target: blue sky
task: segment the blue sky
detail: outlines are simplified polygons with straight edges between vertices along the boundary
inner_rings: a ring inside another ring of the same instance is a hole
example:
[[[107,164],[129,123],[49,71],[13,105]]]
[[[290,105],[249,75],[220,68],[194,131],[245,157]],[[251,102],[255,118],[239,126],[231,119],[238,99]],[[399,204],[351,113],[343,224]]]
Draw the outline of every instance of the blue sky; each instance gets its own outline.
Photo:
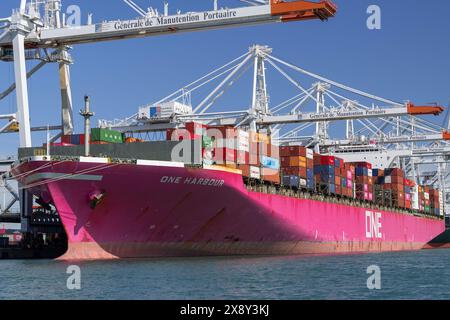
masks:
[[[217,67],[246,52],[251,44],[264,44],[272,47],[276,56],[327,77],[365,91],[398,101],[411,100],[418,104],[436,102],[447,106],[450,98],[450,74],[449,43],[450,20],[436,13],[450,10],[450,2],[446,0],[429,0],[425,9],[422,0],[370,0],[335,0],[339,8],[338,16],[327,22],[311,21],[237,28],[150,38],[76,46],[71,52],[76,63],[71,67],[74,108],[76,112],[82,107],[84,94],[92,95],[92,106],[96,113],[95,120],[121,118],[134,114],[140,105],[153,102]],[[57,65],[48,65],[29,81],[31,118],[33,125],[59,124],[60,102]],[[122,19],[133,18],[137,15],[120,0],[64,0],[63,5],[77,4],[82,8],[83,22],[87,21],[87,14],[92,12],[96,23],[106,19]],[[217,106],[222,110],[247,108],[250,104],[251,88],[250,77],[244,77]],[[295,90],[288,82],[280,80],[273,71],[269,71],[269,91],[273,105],[295,94]],[[184,11],[206,10],[212,8],[212,0],[191,1],[181,0],[171,0],[171,10],[180,9]],[[382,29],[374,32],[366,28],[367,8],[370,4],[378,4],[382,10]],[[1,154],[14,154],[19,136],[11,134],[0,136]],[[12,64],[0,63],[0,92],[14,80]],[[0,9],[0,17],[9,15],[12,8],[18,6],[19,0],[3,0]],[[1,112],[14,112],[16,103],[14,95],[0,102]],[[134,0],[144,7],[150,5],[162,8],[162,0]],[[38,145],[44,142],[44,134],[35,134],[33,143]],[[238,0],[221,0],[222,6],[240,5]],[[76,131],[82,132],[82,118],[76,114]],[[442,124],[442,117],[432,120]]]

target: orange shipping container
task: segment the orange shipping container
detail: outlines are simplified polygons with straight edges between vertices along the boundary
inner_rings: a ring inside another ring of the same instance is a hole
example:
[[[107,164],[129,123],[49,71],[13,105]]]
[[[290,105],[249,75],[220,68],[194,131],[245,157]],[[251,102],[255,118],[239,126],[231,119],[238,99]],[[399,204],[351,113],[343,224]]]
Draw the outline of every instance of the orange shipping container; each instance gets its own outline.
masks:
[[[340,186],[341,184],[341,178],[338,176],[336,176],[335,179],[335,184],[336,186]]]
[[[278,170],[275,170],[267,168],[262,168],[261,171],[261,176],[262,180],[276,184],[280,184],[280,175]]]
[[[305,167],[305,169],[307,165],[306,162],[306,158],[301,156],[294,156],[290,157],[290,166],[293,167],[299,166],[301,167]]]

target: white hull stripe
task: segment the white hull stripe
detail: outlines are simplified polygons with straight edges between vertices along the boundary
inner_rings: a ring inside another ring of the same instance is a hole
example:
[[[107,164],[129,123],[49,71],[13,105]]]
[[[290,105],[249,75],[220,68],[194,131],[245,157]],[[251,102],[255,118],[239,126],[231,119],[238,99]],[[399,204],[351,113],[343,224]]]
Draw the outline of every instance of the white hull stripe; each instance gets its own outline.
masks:
[[[38,173],[33,175],[32,175],[26,179],[26,184],[30,184],[40,180],[52,179],[71,180],[92,181],[101,181],[104,177],[100,175],[74,174],[72,175],[64,173]]]

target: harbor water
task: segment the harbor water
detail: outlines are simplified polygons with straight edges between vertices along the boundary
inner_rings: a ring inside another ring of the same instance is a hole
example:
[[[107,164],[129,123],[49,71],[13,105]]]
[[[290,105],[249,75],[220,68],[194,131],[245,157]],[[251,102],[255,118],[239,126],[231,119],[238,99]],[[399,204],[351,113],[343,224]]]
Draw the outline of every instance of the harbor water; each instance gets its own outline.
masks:
[[[292,300],[315,299],[450,299],[450,250],[445,249],[411,252],[400,252],[373,254],[368,254],[272,257],[229,257],[183,258],[132,260],[77,262],[38,260],[0,261],[0,299],[115,299],[138,300],[231,299],[273,299]],[[379,270],[380,289],[369,289],[368,284],[374,267]],[[68,284],[72,275],[70,266],[79,267],[79,290]]]

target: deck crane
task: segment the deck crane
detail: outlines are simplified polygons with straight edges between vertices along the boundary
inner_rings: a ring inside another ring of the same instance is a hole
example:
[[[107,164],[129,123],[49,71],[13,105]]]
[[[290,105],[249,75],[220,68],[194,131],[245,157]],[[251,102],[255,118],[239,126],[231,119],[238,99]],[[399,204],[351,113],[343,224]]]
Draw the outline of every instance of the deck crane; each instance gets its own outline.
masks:
[[[65,57],[58,61],[60,65],[60,78],[62,98],[62,121],[63,133],[70,133],[73,127],[72,120],[72,103],[68,57],[68,47],[76,44],[154,36],[182,32],[189,32],[229,27],[267,23],[298,21],[312,19],[326,20],[336,14],[337,8],[331,1],[325,0],[320,2],[302,1],[263,0],[253,1],[252,5],[235,8],[219,8],[217,0],[212,11],[180,13],[169,15],[167,3],[163,14],[159,14],[154,10],[146,12],[138,7],[133,0],[124,1],[141,15],[138,19],[130,20],[117,20],[93,24],[91,17],[87,25],[75,26],[68,26],[61,16],[61,0],[30,1],[20,0],[20,7],[9,17],[0,19],[0,30],[5,30],[0,36],[0,60],[14,60],[15,82],[15,89],[17,93],[17,119],[10,119],[20,124],[20,147],[28,147],[32,146],[31,137],[31,128],[29,118],[29,107],[27,81],[26,59],[29,58],[28,51],[38,54],[43,50],[52,48],[60,50]],[[43,5],[46,10],[43,18],[41,14]]]

